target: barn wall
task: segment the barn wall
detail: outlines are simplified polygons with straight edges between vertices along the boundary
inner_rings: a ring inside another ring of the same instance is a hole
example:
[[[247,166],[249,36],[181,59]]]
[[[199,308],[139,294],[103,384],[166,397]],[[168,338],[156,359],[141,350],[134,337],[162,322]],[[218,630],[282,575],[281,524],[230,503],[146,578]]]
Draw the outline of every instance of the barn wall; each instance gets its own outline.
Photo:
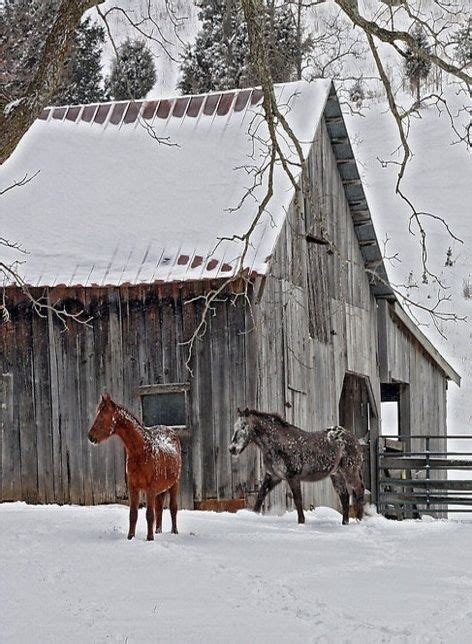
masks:
[[[292,204],[272,258],[269,276],[257,282],[257,290],[247,298],[230,295],[218,299],[206,321],[206,332],[195,343],[187,370],[188,340],[201,320],[203,284],[89,288],[56,288],[46,292],[49,301],[93,317],[89,327],[72,324],[67,332],[51,312],[44,318],[37,316],[20,290],[8,289],[6,298],[12,321],[0,324],[0,499],[36,502],[85,503],[113,502],[127,497],[123,451],[117,439],[95,448],[86,439],[100,392],[108,391],[140,418],[138,386],[189,381],[189,438],[183,438],[184,462],[181,507],[193,507],[194,500],[238,498],[256,491],[262,472],[257,450],[250,448],[238,459],[231,459],[227,449],[237,406],[247,406],[277,412],[304,429],[321,429],[339,421],[339,404],[346,372],[368,378],[372,409],[380,412],[380,386],[378,348],[378,308],[370,290],[354,226],[325,125],[321,124],[308,162],[309,182],[303,204]],[[410,383],[411,421],[414,432],[445,432],[446,404],[446,381],[417,344],[388,317],[385,326],[391,370],[389,378]],[[305,505],[338,505],[329,481],[305,485]],[[283,483],[271,494],[267,506],[282,509],[291,505],[291,497]],[[371,417],[371,450],[374,446],[379,424]],[[328,243],[307,242],[306,234]]]
[[[379,303],[379,329],[381,349],[382,375],[382,382],[396,382],[409,384],[410,434],[446,436],[447,404],[447,378],[419,343],[402,324],[395,314],[392,307],[385,301]]]
[[[323,122],[319,128],[309,161],[310,191],[301,206],[293,203],[272,259],[271,273],[266,281],[258,315],[258,405],[262,410],[278,412],[291,422],[307,430],[321,429],[338,422],[338,411],[345,373],[351,372],[368,378],[373,399],[372,403],[380,412],[380,389],[377,352],[377,305],[371,293],[352,219],[326,128]],[[331,482],[327,481],[303,486],[305,507],[322,504],[337,507],[338,501],[333,492]],[[268,505],[278,510],[290,505],[291,497],[287,486],[281,484],[270,495]],[[331,242],[327,244],[308,242],[306,234]],[[371,426],[374,445],[377,428],[375,419]]]
[[[395,382],[406,384],[402,389],[402,399],[400,406],[405,416],[402,423],[402,433],[414,436],[444,436],[443,440],[430,441],[430,450],[435,451],[447,451],[447,378],[420,344],[403,325],[396,315],[392,306],[387,301],[380,301],[379,306],[379,338],[382,382],[389,383]],[[413,438],[405,441],[407,449],[423,453],[426,448],[426,440]],[[447,471],[434,470],[429,473],[430,479],[443,480],[447,478]],[[423,470],[411,472],[414,478],[424,478],[427,473]]]
[[[2,407],[0,418],[1,499],[83,504],[112,502],[126,498],[124,454],[118,439],[112,439],[98,447],[91,446],[86,438],[100,393],[106,391],[141,418],[141,408],[137,388],[142,385],[161,383],[190,382],[189,406],[190,438],[183,438],[184,462],[181,499],[182,507],[192,508],[194,500],[240,497],[254,486],[255,453],[251,451],[233,463],[227,450],[237,407],[255,403],[252,336],[245,331],[252,325],[245,298],[229,296],[225,301],[217,303],[213,315],[209,315],[207,332],[195,345],[189,365],[193,375],[186,368],[188,346],[182,344],[191,337],[201,318],[203,300],[183,303],[203,293],[201,285],[157,287],[57,288],[49,291],[49,301],[62,303],[71,311],[83,310],[93,318],[88,327],[70,323],[68,332],[53,313],[42,318],[32,312],[31,307],[19,290],[9,288],[7,304],[11,315],[11,322],[0,325],[0,363]]]

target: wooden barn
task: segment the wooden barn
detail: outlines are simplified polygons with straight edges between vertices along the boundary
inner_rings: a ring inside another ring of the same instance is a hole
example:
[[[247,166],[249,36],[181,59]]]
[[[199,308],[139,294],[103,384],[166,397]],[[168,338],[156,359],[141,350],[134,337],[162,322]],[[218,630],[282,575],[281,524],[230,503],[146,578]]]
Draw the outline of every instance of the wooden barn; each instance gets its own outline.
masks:
[[[280,162],[273,169],[273,197],[252,231],[248,248],[240,238],[249,230],[267,188],[267,130],[261,116],[261,91],[256,89],[168,99],[46,109],[2,170],[2,186],[26,176],[32,180],[2,196],[2,236],[31,251],[24,256],[13,248],[4,261],[26,260],[19,268],[34,297],[49,306],[82,313],[88,324],[63,323],[49,307],[38,316],[22,289],[6,285],[4,301],[10,317],[0,325],[0,499],[32,502],[93,504],[119,501],[127,497],[123,449],[114,439],[96,449],[86,439],[100,393],[106,390],[149,425],[161,423],[178,427],[184,450],[181,503],[186,508],[236,508],[249,504],[262,478],[259,457],[252,447],[236,461],[227,450],[238,405],[277,412],[298,426],[313,431],[339,422],[367,439],[365,479],[375,501],[376,488],[375,450],[381,429],[382,401],[397,402],[400,433],[446,435],[446,392],[449,379],[459,384],[459,377],[403,311],[389,283],[340,107],[332,83],[323,80],[280,85],[275,88],[280,108],[301,143],[307,167],[302,179],[293,144],[279,131],[284,152],[304,190],[297,195]],[[305,486],[305,504],[337,506],[329,481]],[[289,489],[279,485],[267,503],[278,510],[291,505]],[[230,281],[242,265],[244,276]],[[209,293],[217,293],[207,308]]]

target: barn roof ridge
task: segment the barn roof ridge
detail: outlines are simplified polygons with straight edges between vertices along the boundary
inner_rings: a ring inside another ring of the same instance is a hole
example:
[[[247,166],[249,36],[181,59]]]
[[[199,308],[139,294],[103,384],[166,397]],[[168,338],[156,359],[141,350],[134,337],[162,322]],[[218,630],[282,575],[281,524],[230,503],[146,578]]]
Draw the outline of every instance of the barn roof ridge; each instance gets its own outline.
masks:
[[[213,131],[220,124],[238,116],[244,117],[247,109],[253,107],[256,115],[263,95],[260,87],[249,87],[170,97],[153,97],[137,100],[118,100],[76,105],[50,106],[44,109],[38,120],[53,124],[61,123],[89,127],[93,133],[97,125],[126,132],[138,122],[153,129],[174,130],[186,121],[207,127],[209,116]],[[311,82],[277,83],[274,87],[278,99],[288,90],[287,105],[299,94],[308,95],[303,111],[313,113],[312,135],[317,128],[319,121],[324,118],[354,224],[356,233],[368,273],[372,291],[375,296],[395,300],[395,295],[390,285],[347,130],[333,82],[329,79],[317,79]],[[229,276],[236,266],[235,253],[228,252],[227,244],[220,248],[220,238],[213,246],[190,248],[173,238],[171,243],[162,243],[159,250],[160,257],[151,274],[143,270],[150,248],[141,250],[141,261],[135,256],[132,261],[134,273],[129,270],[130,261],[124,263],[121,278],[112,271],[111,262],[118,252],[118,246],[113,252],[113,256],[103,272],[91,261],[86,271],[79,260],[68,275],[56,275],[52,283],[76,284],[78,279],[82,285],[115,283],[119,280],[132,283],[148,283],[156,281],[184,281],[188,279],[211,279]],[[272,233],[274,244],[268,248],[263,260],[246,267],[255,274],[265,274],[277,236]],[[306,89],[311,86],[316,87],[317,100],[313,102],[319,111],[310,109],[314,94]],[[31,285],[42,285],[43,274]],[[256,244],[258,248],[262,245],[261,235]],[[309,139],[308,151],[312,143]]]
[[[13,239],[20,238],[24,247],[34,249],[23,269],[25,282],[33,286],[174,282],[225,278],[235,272],[241,253],[241,238],[254,218],[254,200],[265,187],[262,181],[247,201],[240,198],[254,182],[251,172],[265,156],[263,136],[252,137],[252,127],[265,127],[260,106],[262,95],[260,88],[245,88],[183,97],[48,107],[24,137],[17,151],[3,168],[14,177],[40,167],[41,173],[20,190],[8,192],[8,207],[18,215],[10,219],[8,233]],[[276,98],[306,151],[311,147],[331,86],[330,79],[318,79],[311,83],[301,82],[276,84]],[[251,243],[245,255],[243,268],[248,274],[262,275],[267,272],[272,251],[292,197],[292,185],[277,167],[272,201],[251,235]],[[38,245],[37,232],[44,236]],[[35,218],[27,216],[34,207]],[[148,136],[151,127],[156,137]],[[287,145],[287,154],[294,154]]]
[[[53,119],[60,121],[68,121],[76,123],[83,122],[103,125],[109,122],[117,126],[134,123],[140,118],[147,121],[151,121],[157,118],[167,119],[170,115],[179,118],[186,116],[197,119],[203,112],[206,116],[226,116],[232,109],[236,112],[242,111],[248,107],[257,105],[263,97],[261,87],[251,87],[215,91],[205,93],[160,97],[152,97],[140,99],[129,99],[77,104],[48,106],[42,110],[39,119],[46,121]],[[274,86],[279,89],[289,83],[279,83]]]
[[[198,122],[202,116],[230,118],[239,113],[243,114],[249,107],[257,108],[263,96],[261,87],[233,89],[170,97],[155,97],[137,100],[118,100],[76,105],[50,106],[44,109],[38,120],[57,123],[62,122],[71,124],[113,126],[131,126],[138,121],[167,128],[167,121],[175,119],[182,122],[186,119]],[[353,220],[356,233],[369,276],[374,296],[395,299],[395,295],[390,285],[355,159],[334,85],[330,79],[319,79],[311,82],[320,86],[319,94],[327,94],[322,101],[322,109],[316,121],[324,117]],[[128,266],[123,267],[123,280],[133,283],[172,280],[173,267],[180,267],[178,280],[193,278],[208,279],[229,276],[235,265],[234,258],[231,262],[223,250],[222,257],[216,257],[209,246],[204,253],[201,248],[192,250],[180,247],[178,251],[163,243],[160,253],[161,267],[166,270],[143,279],[142,271],[149,249],[144,252],[140,264],[133,260],[136,265],[134,275],[124,275]],[[86,283],[106,284],[112,267],[109,263],[103,275],[97,275],[95,264],[90,264]],[[295,88],[292,96],[299,92],[303,93],[309,82],[275,83],[275,90],[281,97],[286,88]],[[76,283],[78,262],[67,280],[60,276],[53,283]],[[264,266],[252,267],[255,274],[264,274]],[[266,267],[271,253],[268,252],[263,263]]]

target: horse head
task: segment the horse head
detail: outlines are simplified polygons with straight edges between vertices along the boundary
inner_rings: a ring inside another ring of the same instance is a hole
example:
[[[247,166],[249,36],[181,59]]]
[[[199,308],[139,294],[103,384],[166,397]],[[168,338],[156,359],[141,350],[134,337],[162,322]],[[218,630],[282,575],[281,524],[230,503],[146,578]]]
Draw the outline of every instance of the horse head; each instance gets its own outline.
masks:
[[[230,453],[235,456],[238,456],[247,446],[253,438],[253,429],[251,421],[251,411],[247,408],[242,411],[238,408],[237,412],[238,416],[234,426],[234,433],[229,448]]]
[[[94,421],[91,428],[88,433],[88,438],[91,443],[97,444],[102,442],[111,436],[114,432],[116,421],[116,414],[117,407],[109,394],[106,393],[101,395]]]

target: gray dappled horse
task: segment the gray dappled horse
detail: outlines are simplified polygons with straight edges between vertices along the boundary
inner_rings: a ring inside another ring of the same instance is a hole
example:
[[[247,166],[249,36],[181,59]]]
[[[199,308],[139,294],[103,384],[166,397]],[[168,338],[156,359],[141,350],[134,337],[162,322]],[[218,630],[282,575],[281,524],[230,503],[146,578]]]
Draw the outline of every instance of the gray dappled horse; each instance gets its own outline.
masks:
[[[266,472],[253,511],[259,512],[267,494],[284,479],[290,486],[298,515],[298,523],[304,523],[305,519],[302,504],[301,481],[318,481],[330,476],[332,483],[340,498],[343,515],[342,524],[349,523],[349,494],[352,493],[355,516],[359,521],[363,517],[364,485],[362,479],[362,452],[360,443],[354,434],[345,428],[338,426],[331,427],[322,431],[306,432],[290,424],[278,415],[246,409],[242,411],[238,410],[238,417],[234,427],[234,433],[229,449],[232,455],[239,455],[250,443],[254,443],[261,451]]]

